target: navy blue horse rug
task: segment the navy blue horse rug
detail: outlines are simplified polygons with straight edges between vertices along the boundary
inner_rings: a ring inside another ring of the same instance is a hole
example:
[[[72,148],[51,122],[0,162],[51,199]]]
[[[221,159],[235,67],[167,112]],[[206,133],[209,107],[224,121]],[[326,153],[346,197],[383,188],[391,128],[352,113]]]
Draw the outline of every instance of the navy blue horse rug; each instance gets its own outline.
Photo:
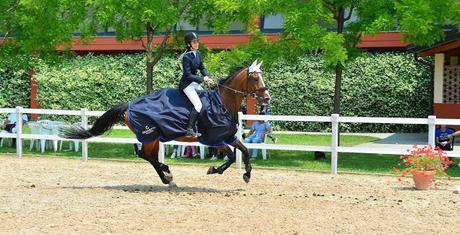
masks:
[[[168,141],[185,136],[190,110],[194,107],[188,99],[179,89],[171,89],[163,89],[155,93],[137,99],[129,103],[128,112],[128,121],[138,140],[142,143],[149,143],[159,138],[163,141]],[[230,114],[226,109],[217,90],[209,91],[198,91],[203,107],[197,122],[198,132],[202,134],[198,139],[200,143],[212,146],[221,146],[232,143],[236,140],[235,135],[237,131],[237,120],[233,120]]]

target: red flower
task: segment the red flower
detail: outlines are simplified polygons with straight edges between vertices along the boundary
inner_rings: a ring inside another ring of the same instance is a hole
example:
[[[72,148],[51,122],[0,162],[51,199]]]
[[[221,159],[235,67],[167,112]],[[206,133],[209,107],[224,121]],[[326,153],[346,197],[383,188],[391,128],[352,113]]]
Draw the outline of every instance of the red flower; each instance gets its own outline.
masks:
[[[449,160],[447,153],[438,147],[434,149],[430,146],[425,146],[419,147],[415,144],[412,149],[406,149],[407,154],[401,155],[400,158],[401,162],[400,164],[400,168],[393,167],[391,171],[400,173],[400,176],[403,177],[413,170],[419,170],[423,171],[428,170],[435,170],[439,176],[445,176],[447,175],[445,171],[453,162]],[[448,175],[448,180],[452,179]]]

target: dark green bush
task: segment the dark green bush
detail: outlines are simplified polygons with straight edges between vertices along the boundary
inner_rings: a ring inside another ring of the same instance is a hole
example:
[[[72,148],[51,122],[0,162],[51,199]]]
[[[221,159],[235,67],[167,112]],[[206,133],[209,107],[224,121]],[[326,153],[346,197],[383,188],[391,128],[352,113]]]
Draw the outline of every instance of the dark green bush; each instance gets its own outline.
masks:
[[[429,69],[413,60],[413,56],[406,54],[385,53],[387,54],[366,54],[353,62],[343,74],[341,112],[341,116],[398,117],[427,117],[430,113],[431,102],[430,87],[431,82]],[[129,55],[77,57],[52,66],[42,64],[38,66],[36,79],[39,83],[39,102],[43,108],[60,109],[78,109],[85,107],[91,110],[105,110],[118,103],[128,101],[145,94],[145,61],[143,55],[130,54]],[[265,70],[264,77],[269,87],[273,100],[271,106],[271,114],[323,116],[330,115],[332,110],[334,90],[334,73],[325,72],[323,62],[319,54],[301,57],[295,65],[281,60]],[[164,56],[154,69],[154,90],[165,87],[177,87],[181,74],[178,56]],[[423,126],[417,126],[353,124],[341,124],[342,131],[369,131],[382,132],[423,130]],[[317,123],[275,122],[273,124],[277,129],[301,131],[330,131],[330,124]],[[216,66],[215,61],[210,54],[209,68],[220,68],[210,72],[215,78],[227,76],[225,69],[227,65]]]
[[[29,72],[26,66],[23,65],[27,63],[27,58],[23,56],[1,56],[2,60],[0,62],[0,107],[7,107],[9,108],[17,106],[29,107],[30,99],[30,79]]]

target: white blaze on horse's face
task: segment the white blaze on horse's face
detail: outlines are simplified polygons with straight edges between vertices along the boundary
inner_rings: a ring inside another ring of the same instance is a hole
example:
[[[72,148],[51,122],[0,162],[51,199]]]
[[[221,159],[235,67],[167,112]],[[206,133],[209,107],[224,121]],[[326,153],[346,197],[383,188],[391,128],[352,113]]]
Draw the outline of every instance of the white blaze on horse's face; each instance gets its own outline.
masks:
[[[248,71],[252,78],[254,85],[253,90],[260,104],[268,104],[271,98],[263,80],[261,66],[263,62],[262,60],[258,65],[257,60],[255,60],[248,69]]]

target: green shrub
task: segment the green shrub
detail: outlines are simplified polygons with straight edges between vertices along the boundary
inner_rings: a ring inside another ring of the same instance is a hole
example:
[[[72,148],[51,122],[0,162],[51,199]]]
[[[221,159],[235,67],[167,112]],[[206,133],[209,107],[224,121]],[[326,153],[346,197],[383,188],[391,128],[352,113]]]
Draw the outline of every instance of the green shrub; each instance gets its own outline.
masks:
[[[398,117],[427,117],[430,113],[431,102],[430,88],[431,81],[429,69],[413,60],[413,56],[402,53],[388,53],[384,54],[366,54],[353,62],[343,74],[341,108],[341,116]],[[145,94],[145,60],[143,54],[132,54],[128,55],[77,57],[52,66],[42,64],[37,67],[37,74],[35,78],[39,83],[39,102],[43,108],[58,109],[79,109],[83,107],[93,110],[106,110],[117,103],[129,101]],[[323,61],[319,55],[308,55],[301,58],[294,64],[281,60],[264,70],[264,77],[272,95],[271,114],[290,115],[328,116],[332,112],[335,74],[325,71]],[[177,87],[181,75],[179,55],[164,56],[154,68],[154,90],[166,87]],[[423,130],[423,126],[380,125],[374,124],[341,124],[342,131],[369,131],[382,132]],[[274,122],[275,129],[302,131],[330,131],[330,124],[318,123],[283,122]],[[218,59],[209,53],[209,68],[217,68],[210,74],[215,78],[226,77],[228,64],[216,65]]]
[[[84,107],[90,110],[106,110],[116,104],[129,101],[137,97],[144,95],[146,91],[146,73],[144,56],[140,54],[127,54],[129,55],[101,56],[95,56],[77,57],[71,60],[68,60],[56,66],[48,66],[44,63],[38,68],[38,72],[35,78],[39,84],[39,92],[38,99],[42,108],[59,109],[80,109]],[[157,90],[164,87],[173,87],[177,86],[180,73],[177,60],[170,57],[165,57],[154,67],[153,80],[153,89]]]
[[[29,107],[30,99],[30,83],[29,72],[26,65],[28,60],[27,57],[18,55],[19,56],[13,56],[1,56],[2,60],[0,62],[0,107],[6,107],[11,108],[17,106]]]
[[[415,61],[412,55],[401,53],[388,53],[384,54],[366,54],[353,62],[343,74],[342,83],[341,116],[380,117],[402,117],[425,118],[430,114],[431,100],[430,90],[431,82],[429,69]],[[332,113],[334,90],[335,74],[328,72],[324,72],[324,65],[319,55],[311,55],[300,58],[294,66],[284,62],[279,62],[265,72],[265,77],[270,87],[270,92],[272,97],[271,114],[301,115],[316,116],[328,116]],[[410,125],[409,126],[380,124],[341,124],[342,131],[377,131],[381,132],[404,131],[416,131],[423,130],[424,126]],[[274,123],[279,128],[285,130],[330,131],[330,124],[292,122]]]

